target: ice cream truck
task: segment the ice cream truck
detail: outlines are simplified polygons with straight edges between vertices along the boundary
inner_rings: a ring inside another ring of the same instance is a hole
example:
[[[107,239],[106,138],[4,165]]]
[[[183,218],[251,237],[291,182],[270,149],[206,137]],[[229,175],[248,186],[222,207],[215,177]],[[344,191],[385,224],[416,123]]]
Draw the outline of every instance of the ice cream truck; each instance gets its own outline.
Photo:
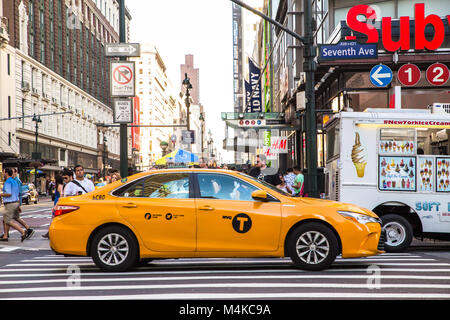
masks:
[[[327,199],[356,204],[372,210],[382,219],[386,237],[385,249],[390,252],[400,252],[408,248],[413,238],[426,239],[450,240],[450,105],[434,104],[432,108],[424,110],[410,109],[367,109],[363,112],[340,112],[331,117],[325,125],[327,140],[326,146],[325,195]]]

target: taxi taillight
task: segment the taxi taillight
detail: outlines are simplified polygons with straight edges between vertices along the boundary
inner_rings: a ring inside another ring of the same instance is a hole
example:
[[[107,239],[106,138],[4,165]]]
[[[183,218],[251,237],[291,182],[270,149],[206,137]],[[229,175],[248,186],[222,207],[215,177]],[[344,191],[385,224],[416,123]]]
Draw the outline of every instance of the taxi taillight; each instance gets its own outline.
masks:
[[[80,208],[77,206],[59,205],[57,205],[53,210],[53,214],[55,217],[58,216],[72,212],[77,210]]]

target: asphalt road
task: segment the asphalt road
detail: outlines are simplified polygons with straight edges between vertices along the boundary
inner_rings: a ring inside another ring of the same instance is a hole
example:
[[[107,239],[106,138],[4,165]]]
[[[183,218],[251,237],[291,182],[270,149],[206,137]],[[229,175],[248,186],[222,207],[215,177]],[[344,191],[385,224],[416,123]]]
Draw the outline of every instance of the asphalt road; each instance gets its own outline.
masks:
[[[200,301],[214,299],[251,300],[320,299],[370,300],[385,299],[414,299],[421,300],[450,299],[450,243],[428,241],[424,242],[414,241],[413,246],[405,253],[389,254],[357,259],[337,259],[331,269],[319,272],[307,272],[296,269],[289,259],[175,259],[155,260],[125,273],[103,273],[95,266],[90,258],[57,256],[50,250],[48,240],[40,236],[46,232],[51,221],[51,202],[47,201],[36,205],[24,206],[22,216],[36,231],[32,238],[21,243],[18,232],[11,232],[9,242],[0,244],[0,300],[16,299],[83,300],[97,299],[104,300],[146,299],[157,300],[191,300]]]

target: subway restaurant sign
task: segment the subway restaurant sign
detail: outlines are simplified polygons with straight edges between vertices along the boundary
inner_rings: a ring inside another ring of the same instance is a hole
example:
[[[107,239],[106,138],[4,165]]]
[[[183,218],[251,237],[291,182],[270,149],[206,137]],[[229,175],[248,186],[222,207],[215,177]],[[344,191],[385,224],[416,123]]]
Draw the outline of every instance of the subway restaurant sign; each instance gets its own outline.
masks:
[[[445,39],[445,28],[450,28],[450,12],[442,12],[442,16],[446,15],[444,22],[439,15],[433,14],[425,15],[425,5],[421,3],[414,4],[414,19],[410,22],[410,17],[406,16],[400,17],[400,29],[399,38],[393,39],[392,30],[392,17],[381,17],[381,42],[386,51],[393,52],[400,50],[408,50],[412,49],[419,50],[435,50],[441,47]],[[361,4],[351,8],[347,14],[346,20],[348,27],[352,30],[363,34],[367,36],[367,44],[377,44],[380,42],[378,30],[369,22],[379,19],[373,7],[369,5]],[[425,28],[429,26],[433,27],[434,31],[433,38],[425,38]],[[346,40],[357,40],[355,35],[345,37]],[[366,17],[365,21],[361,21],[360,16]],[[410,33],[413,29],[413,34]],[[446,24],[443,23],[447,20]]]

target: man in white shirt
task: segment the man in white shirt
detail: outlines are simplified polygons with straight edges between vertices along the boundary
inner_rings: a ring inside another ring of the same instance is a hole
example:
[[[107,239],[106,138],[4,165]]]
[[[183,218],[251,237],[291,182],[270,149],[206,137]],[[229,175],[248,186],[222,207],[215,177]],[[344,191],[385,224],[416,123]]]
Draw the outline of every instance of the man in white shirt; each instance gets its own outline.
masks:
[[[95,189],[94,185],[92,181],[84,177],[84,168],[80,165],[76,165],[74,169],[75,175],[75,179],[71,181],[65,186],[64,191],[64,195],[65,197],[70,196],[74,196],[83,194],[88,193],[95,190]]]

